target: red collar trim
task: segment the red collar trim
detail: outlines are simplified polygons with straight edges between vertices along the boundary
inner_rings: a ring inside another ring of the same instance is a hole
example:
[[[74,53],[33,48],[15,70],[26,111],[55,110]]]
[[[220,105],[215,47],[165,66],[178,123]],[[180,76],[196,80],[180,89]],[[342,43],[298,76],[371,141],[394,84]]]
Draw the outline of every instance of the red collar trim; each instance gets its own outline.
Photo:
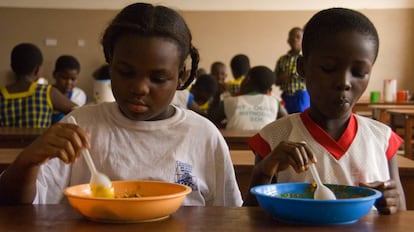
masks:
[[[348,149],[352,143],[356,135],[357,131],[357,122],[354,114],[351,115],[348,125],[346,129],[338,141],[336,141],[328,134],[317,124],[310,118],[309,113],[309,109],[300,114],[301,119],[306,128],[313,138],[321,145],[333,156],[338,160],[343,156]]]

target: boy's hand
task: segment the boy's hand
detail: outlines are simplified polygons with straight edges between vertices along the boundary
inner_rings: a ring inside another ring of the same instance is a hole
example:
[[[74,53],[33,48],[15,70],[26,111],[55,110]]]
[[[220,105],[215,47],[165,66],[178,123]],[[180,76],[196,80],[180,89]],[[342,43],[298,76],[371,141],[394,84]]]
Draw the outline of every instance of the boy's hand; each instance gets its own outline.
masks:
[[[269,176],[273,176],[277,172],[282,171],[286,169],[290,166],[298,173],[305,171],[309,168],[309,162],[317,162],[315,157],[312,152],[308,147],[305,142],[298,142],[282,141],[263,161],[263,173]]]
[[[398,212],[399,204],[399,199],[400,201],[398,190],[395,181],[391,180],[387,180],[389,181],[381,182],[379,181],[371,183],[360,183],[360,186],[372,188],[381,191],[383,195],[382,197],[376,200],[375,205],[375,206],[380,214],[393,214],[397,212]]]
[[[27,165],[39,165],[52,158],[56,157],[67,163],[72,163],[80,154],[81,149],[90,147],[88,137],[88,133],[76,125],[63,123],[57,123],[49,128],[20,154],[17,161],[18,161]]]

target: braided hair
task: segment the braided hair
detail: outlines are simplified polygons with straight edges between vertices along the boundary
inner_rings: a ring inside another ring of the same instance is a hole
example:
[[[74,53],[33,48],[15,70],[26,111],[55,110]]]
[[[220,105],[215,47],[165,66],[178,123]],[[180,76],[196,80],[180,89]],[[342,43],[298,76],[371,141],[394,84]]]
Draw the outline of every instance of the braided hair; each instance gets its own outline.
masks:
[[[177,44],[180,51],[180,67],[185,68],[185,61],[188,56],[192,57],[191,68],[189,76],[185,83],[179,86],[178,89],[185,89],[191,84],[197,73],[199,58],[198,50],[192,45],[192,35],[187,25],[181,15],[177,12],[165,6],[156,6],[145,3],[136,3],[128,6],[119,12],[109,25],[105,31],[101,41],[106,61],[109,63],[112,59],[113,55],[114,47],[118,39],[123,36],[132,34],[146,37],[157,36],[165,38],[170,40]]]

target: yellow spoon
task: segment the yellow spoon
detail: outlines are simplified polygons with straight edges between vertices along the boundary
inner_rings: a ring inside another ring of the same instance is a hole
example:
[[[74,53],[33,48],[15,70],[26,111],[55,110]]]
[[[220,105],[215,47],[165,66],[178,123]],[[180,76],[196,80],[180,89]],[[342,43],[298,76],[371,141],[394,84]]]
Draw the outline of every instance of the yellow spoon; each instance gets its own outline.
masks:
[[[96,197],[100,197],[113,198],[114,196],[114,190],[112,184],[112,183],[108,177],[104,174],[98,171],[97,171],[90,154],[88,149],[83,149],[82,152],[84,158],[88,166],[91,173],[91,177],[89,185],[90,185],[92,195]],[[74,117],[73,116],[69,116],[68,120],[73,124],[77,125],[77,123]]]

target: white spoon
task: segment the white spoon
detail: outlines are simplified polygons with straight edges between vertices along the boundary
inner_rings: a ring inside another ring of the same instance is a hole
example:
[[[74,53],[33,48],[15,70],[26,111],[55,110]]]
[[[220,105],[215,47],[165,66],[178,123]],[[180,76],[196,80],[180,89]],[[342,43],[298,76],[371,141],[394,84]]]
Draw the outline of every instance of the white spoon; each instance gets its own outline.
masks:
[[[91,177],[89,185],[90,185],[92,195],[96,197],[102,197],[113,198],[114,196],[114,192],[111,180],[104,174],[96,170],[96,168],[91,157],[88,149],[83,149],[82,152],[84,158],[88,166],[91,173]],[[77,123],[74,117],[69,115],[68,119],[70,123],[77,125]]]
[[[319,176],[318,172],[314,163],[311,163],[310,166],[310,170],[315,181],[316,181],[317,185],[317,186],[314,193],[314,199],[321,200],[336,200],[336,196],[335,195],[329,188],[324,185],[323,184]]]

